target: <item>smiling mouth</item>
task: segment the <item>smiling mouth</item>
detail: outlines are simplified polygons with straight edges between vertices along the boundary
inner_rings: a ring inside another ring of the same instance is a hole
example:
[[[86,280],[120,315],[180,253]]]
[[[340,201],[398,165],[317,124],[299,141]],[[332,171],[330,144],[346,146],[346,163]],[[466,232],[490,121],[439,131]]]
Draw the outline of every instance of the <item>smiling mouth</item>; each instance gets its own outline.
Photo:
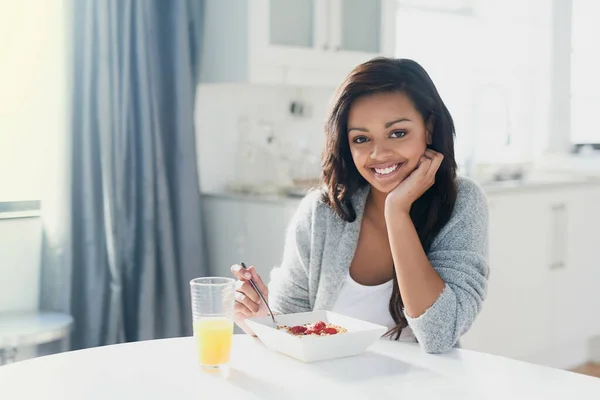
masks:
[[[397,171],[402,164],[403,163],[398,163],[396,164],[392,164],[383,168],[371,168],[371,169],[375,174],[375,175],[383,177],[388,176],[392,174]]]

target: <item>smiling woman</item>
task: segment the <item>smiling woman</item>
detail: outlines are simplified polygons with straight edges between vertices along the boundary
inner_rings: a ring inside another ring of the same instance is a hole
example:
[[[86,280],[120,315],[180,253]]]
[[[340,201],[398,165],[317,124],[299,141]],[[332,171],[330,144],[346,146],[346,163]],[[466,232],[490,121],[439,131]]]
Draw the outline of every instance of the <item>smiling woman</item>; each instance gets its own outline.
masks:
[[[421,157],[425,152],[427,143],[431,145],[431,137],[426,128],[423,120],[413,106],[409,98],[402,93],[395,92],[370,95],[356,100],[350,110],[348,120],[348,129],[350,150],[356,166],[360,174],[372,185],[382,192],[386,192],[386,188],[393,189],[409,175],[416,167]],[[355,127],[363,122],[366,127]],[[395,119],[399,115],[404,116]]]
[[[459,345],[459,339],[470,327],[478,314],[486,295],[488,274],[487,255],[487,234],[488,214],[486,197],[480,187],[471,180],[456,177],[453,120],[428,74],[417,62],[405,59],[376,58],[355,68],[338,89],[325,126],[326,142],[322,161],[323,189],[309,194],[303,200],[288,230],[282,265],[274,270],[268,291],[253,267],[244,272],[236,265],[231,269],[239,279],[235,320],[246,332],[251,333],[243,320],[248,317],[266,315],[266,309],[248,283],[247,272],[257,281],[272,309],[283,314],[323,309],[386,326],[389,339],[416,341],[428,352],[442,352]]]

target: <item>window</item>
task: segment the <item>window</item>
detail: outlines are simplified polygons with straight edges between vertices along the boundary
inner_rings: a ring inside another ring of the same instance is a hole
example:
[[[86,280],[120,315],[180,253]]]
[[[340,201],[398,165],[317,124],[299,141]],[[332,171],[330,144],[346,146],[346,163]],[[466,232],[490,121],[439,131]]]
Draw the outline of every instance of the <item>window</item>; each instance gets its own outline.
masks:
[[[535,105],[541,102],[544,91],[543,87],[548,85],[547,50],[550,39],[548,25],[551,2],[543,0],[519,0],[499,1],[491,0],[453,1],[454,7],[436,8],[407,6],[407,0],[400,0],[398,4],[396,56],[415,59],[429,72],[455,120],[457,136],[456,145],[457,161],[464,166],[474,163],[494,163],[531,161],[534,143],[534,131],[539,129],[540,121],[547,118],[548,109]],[[436,1],[427,1],[434,6]]]
[[[56,157],[57,144],[66,130],[66,82],[65,31],[64,1],[36,2],[0,1],[0,202],[41,199],[43,185],[52,177],[46,175]]]
[[[571,14],[571,37],[570,106],[571,110],[570,121],[570,144],[600,144],[600,128],[597,123],[597,115],[600,109],[600,59],[600,45],[597,41],[600,37],[600,26],[598,22],[600,15],[600,2],[593,0],[573,0]]]

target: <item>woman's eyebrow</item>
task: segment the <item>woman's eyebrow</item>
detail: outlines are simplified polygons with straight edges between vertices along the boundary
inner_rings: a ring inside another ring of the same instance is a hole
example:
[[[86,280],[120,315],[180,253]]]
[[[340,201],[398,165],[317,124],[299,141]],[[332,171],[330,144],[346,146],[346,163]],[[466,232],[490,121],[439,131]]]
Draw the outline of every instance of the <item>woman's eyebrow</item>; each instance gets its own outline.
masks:
[[[387,128],[388,128],[393,125],[397,123],[406,121],[411,122],[411,120],[407,118],[403,117],[386,123],[385,126]]]
[[[411,122],[411,120],[407,118],[403,117],[398,119],[388,122],[385,124],[385,128],[388,128],[397,123],[406,121]],[[351,127],[349,128],[348,129],[348,133],[353,130],[355,130],[363,132],[369,132],[368,129],[360,127]]]

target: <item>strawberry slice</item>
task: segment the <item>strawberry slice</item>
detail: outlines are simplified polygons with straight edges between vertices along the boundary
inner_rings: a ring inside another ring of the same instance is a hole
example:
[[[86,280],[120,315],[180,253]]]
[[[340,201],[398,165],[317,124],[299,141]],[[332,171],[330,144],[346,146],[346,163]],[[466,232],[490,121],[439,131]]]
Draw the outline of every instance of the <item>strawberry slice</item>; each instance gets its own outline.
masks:
[[[307,329],[306,327],[302,326],[294,326],[290,328],[290,332],[293,334],[297,335],[300,334],[304,334]]]
[[[326,328],[326,326],[325,322],[321,321],[317,321],[319,322],[315,322],[313,326],[313,329],[318,330],[322,330]]]
[[[339,333],[336,331],[338,330],[332,327],[328,327],[330,328],[326,328],[322,331],[328,334],[333,335]]]

